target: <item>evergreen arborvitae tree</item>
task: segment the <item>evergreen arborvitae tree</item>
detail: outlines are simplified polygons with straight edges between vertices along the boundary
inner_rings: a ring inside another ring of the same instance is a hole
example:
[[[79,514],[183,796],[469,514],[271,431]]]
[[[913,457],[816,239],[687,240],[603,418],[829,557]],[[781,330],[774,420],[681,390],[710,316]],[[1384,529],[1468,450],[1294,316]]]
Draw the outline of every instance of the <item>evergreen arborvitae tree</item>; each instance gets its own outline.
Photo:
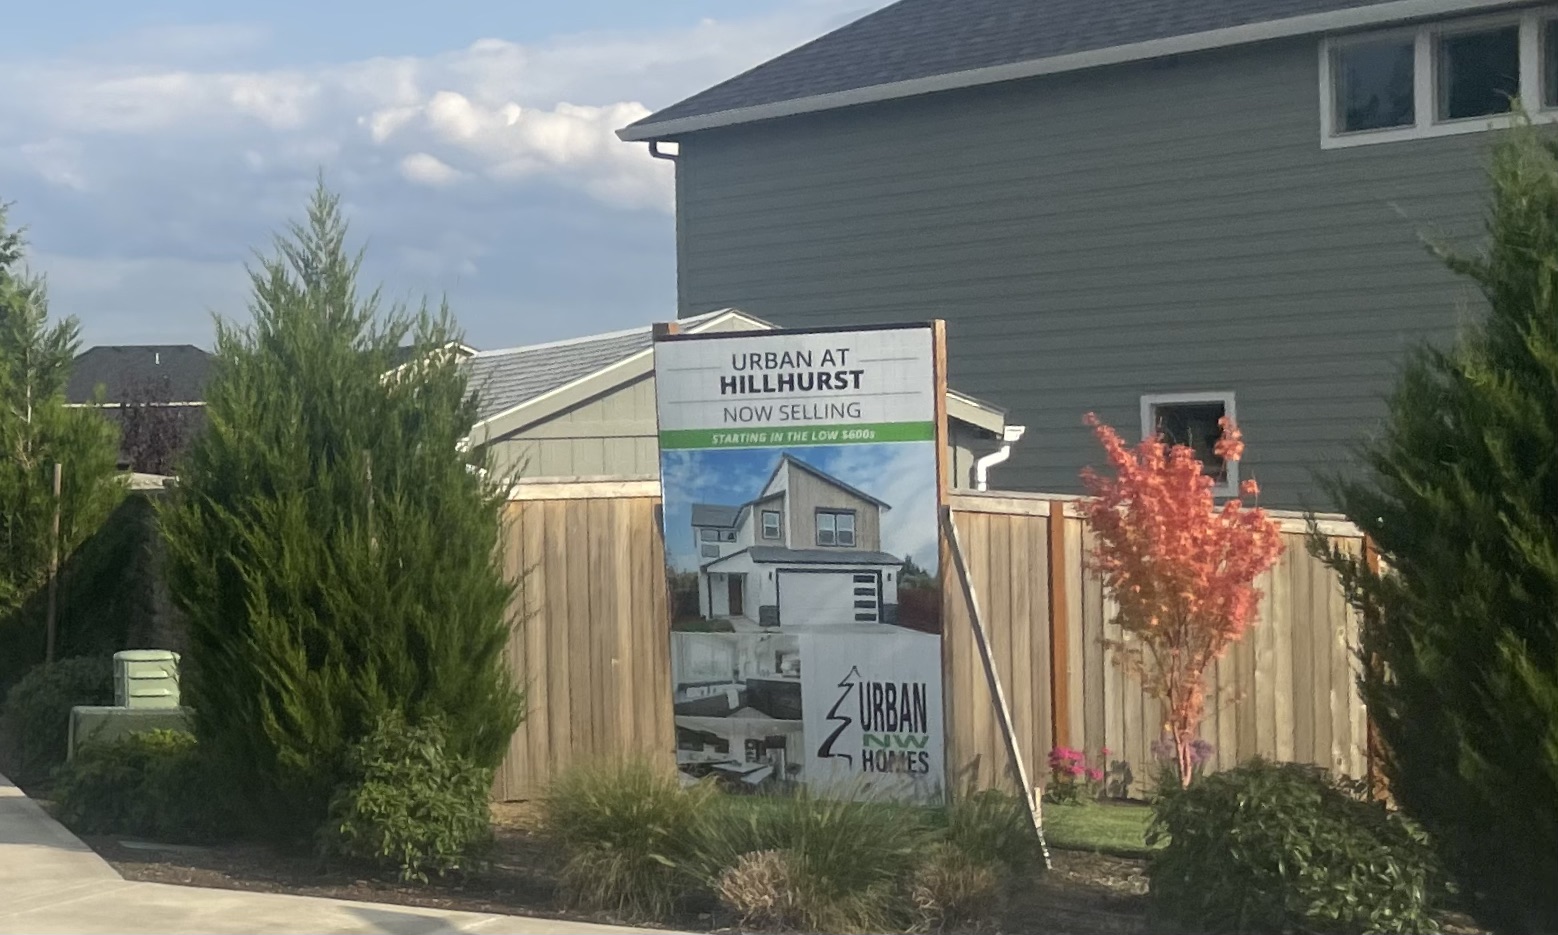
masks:
[[[207,401],[207,426],[184,461],[176,496],[164,513],[173,599],[188,618],[190,661],[186,692],[198,740],[252,814],[272,833],[297,836],[314,832],[342,775],[347,747],[371,731],[383,712],[400,712],[413,724],[440,715],[448,731],[448,750],[485,769],[497,766],[519,721],[521,701],[504,664],[510,592],[497,551],[504,494],[461,444],[476,417],[462,370],[442,349],[457,339],[447,314],[414,313],[356,289],[361,254],[349,254],[339,200],[319,187],[305,223],[293,226],[252,273],[251,324],[219,323],[215,365]],[[395,350],[409,334],[422,355],[398,370]]]
[[[0,613],[9,613],[44,583],[54,545],[53,517],[56,504],[52,489],[54,464],[62,466],[59,551],[62,560],[98,528],[123,496],[125,486],[116,476],[118,436],[114,427],[95,410],[66,407],[65,393],[70,367],[79,346],[79,325],[71,318],[49,324],[45,282],[22,269],[25,243],[20,232],[6,229],[4,205],[0,205]],[[17,647],[14,651],[32,655],[34,647]],[[34,649],[41,659],[43,646]]]
[[[1374,540],[1387,571],[1375,575],[1361,559],[1331,551],[1326,555],[1364,614],[1361,688],[1383,745],[1383,771],[1393,797],[1434,836],[1453,878],[1481,921],[1499,932],[1558,932],[1558,144],[1523,126],[1496,146],[1486,247],[1478,256],[1441,251],[1449,266],[1475,283],[1487,300],[1487,315],[1466,330],[1452,350],[1419,349],[1409,360],[1391,404],[1386,430],[1364,447],[1366,472],[1329,485],[1346,515]]]

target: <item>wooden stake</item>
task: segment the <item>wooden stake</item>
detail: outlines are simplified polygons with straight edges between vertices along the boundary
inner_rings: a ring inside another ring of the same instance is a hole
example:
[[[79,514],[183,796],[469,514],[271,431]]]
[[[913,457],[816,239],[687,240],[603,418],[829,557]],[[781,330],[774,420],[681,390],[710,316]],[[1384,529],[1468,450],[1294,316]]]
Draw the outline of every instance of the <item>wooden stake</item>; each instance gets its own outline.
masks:
[[[998,670],[994,662],[983,620],[956,525],[950,508],[943,508],[942,513],[944,536],[956,565],[969,612],[972,629],[979,647],[988,684],[996,709],[1002,733],[1022,797],[1027,807],[1031,823],[1039,842],[1046,870],[1052,869],[1051,859],[1043,828],[1041,792],[1030,781]]]
[[[46,662],[51,663],[55,661],[56,649],[57,584],[59,563],[61,520],[62,464],[57,462],[53,465],[52,482],[52,491],[54,502],[52,521],[51,555],[48,584],[46,616]]]

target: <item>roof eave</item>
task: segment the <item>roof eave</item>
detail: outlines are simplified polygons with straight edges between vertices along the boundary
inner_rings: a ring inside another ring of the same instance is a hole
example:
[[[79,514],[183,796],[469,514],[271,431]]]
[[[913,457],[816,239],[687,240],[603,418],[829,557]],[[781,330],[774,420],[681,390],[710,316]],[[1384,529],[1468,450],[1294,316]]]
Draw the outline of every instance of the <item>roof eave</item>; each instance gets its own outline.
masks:
[[[627,142],[668,141],[689,133],[789,116],[793,116],[1041,76],[1280,39],[1474,11],[1532,5],[1533,0],[1392,0],[1374,5],[1287,18],[1050,57],[931,76],[657,122],[653,115],[617,131],[618,138]]]

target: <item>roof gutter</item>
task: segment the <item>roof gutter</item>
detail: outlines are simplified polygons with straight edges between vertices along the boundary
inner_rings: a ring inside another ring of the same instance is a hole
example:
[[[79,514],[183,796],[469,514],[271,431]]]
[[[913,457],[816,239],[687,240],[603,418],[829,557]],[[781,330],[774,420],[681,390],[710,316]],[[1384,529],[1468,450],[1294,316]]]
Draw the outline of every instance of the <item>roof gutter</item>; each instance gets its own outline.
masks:
[[[975,460],[975,489],[980,492],[987,491],[989,469],[1009,459],[1013,445],[1025,434],[1025,426],[1007,426],[1003,433],[1001,449]]]
[[[1391,0],[1368,6],[1281,19],[1056,56],[901,81],[663,121],[637,123],[616,131],[619,139],[630,142],[674,139],[677,135],[776,118],[806,114],[939,92],[1272,40],[1360,28],[1451,14],[1533,5],[1532,0]]]

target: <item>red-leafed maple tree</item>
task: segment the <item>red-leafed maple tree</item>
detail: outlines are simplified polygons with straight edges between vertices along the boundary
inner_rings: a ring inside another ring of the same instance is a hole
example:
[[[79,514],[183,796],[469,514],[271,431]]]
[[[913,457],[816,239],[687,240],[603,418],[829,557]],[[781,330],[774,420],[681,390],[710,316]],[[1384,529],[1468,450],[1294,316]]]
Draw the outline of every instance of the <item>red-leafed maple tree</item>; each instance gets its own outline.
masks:
[[[1162,702],[1165,733],[1172,739],[1180,784],[1188,785],[1193,772],[1193,747],[1206,707],[1206,669],[1253,625],[1260,594],[1253,582],[1274,564],[1282,549],[1280,527],[1258,507],[1246,507],[1241,498],[1259,493],[1255,481],[1245,480],[1237,494],[1217,509],[1213,493],[1214,483],[1191,448],[1151,437],[1130,449],[1115,431],[1090,414],[1086,418],[1106,452],[1110,477],[1085,468],[1082,478],[1091,496],[1082,502],[1082,511],[1097,539],[1088,561],[1118,608],[1117,621],[1128,638],[1111,644],[1116,664],[1139,677],[1146,692]],[[1244,447],[1237,427],[1225,417],[1215,453],[1227,463],[1238,461]]]

